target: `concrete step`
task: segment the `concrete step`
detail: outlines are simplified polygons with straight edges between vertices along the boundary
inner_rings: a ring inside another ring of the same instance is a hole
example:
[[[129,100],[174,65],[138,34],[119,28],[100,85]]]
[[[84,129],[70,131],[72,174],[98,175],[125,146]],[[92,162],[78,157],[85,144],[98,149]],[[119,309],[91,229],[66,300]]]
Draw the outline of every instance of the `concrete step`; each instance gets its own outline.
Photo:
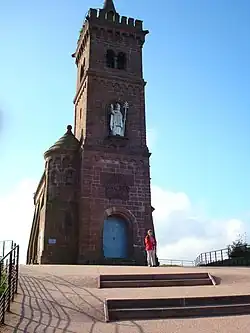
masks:
[[[100,276],[101,280],[110,281],[114,281],[133,280],[158,280],[156,279],[163,280],[173,280],[180,279],[178,280],[191,279],[203,279],[208,278],[208,273],[204,273],[203,272],[199,273],[184,273],[164,274],[159,273],[157,274],[129,274],[109,275],[102,275]]]
[[[109,259],[105,258],[102,263],[103,265],[110,266],[136,266],[136,261],[131,259],[132,260],[128,259]]]
[[[240,305],[212,306],[193,307],[187,308],[167,308],[145,309],[133,309],[133,314],[130,309],[112,310],[109,314],[109,321],[145,320],[154,319],[161,319],[180,318],[201,317],[222,316],[245,315],[250,314],[250,304],[244,305]]]
[[[106,321],[132,320],[149,319],[177,318],[200,317],[239,315],[250,314],[250,295],[243,295],[241,296],[222,296],[206,297],[186,298],[164,299],[126,299],[106,300],[104,307]]]
[[[170,280],[135,280],[113,281],[101,281],[100,284],[100,288],[133,288],[160,287],[166,287],[187,286],[199,286],[212,285],[211,279],[207,278],[205,279],[198,279]]]
[[[100,288],[127,288],[150,287],[163,287],[186,286],[192,286],[213,285],[213,282],[208,273],[192,273],[188,274],[149,274],[141,275],[137,274],[133,275],[101,275],[99,283]]]

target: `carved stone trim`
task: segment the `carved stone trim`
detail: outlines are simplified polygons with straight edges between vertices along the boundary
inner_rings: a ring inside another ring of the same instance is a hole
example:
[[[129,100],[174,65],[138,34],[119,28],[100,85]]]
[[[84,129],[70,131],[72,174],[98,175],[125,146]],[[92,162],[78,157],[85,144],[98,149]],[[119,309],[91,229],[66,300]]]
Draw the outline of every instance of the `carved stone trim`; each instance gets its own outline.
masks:
[[[128,141],[129,139],[127,137],[117,136],[108,135],[104,140],[103,143],[106,147],[111,148],[122,148],[127,146],[128,145]]]
[[[134,182],[134,178],[133,175],[114,174],[102,172],[101,175],[101,183],[104,185],[105,189],[105,193],[106,197],[110,200],[112,199],[125,200],[123,201],[129,200],[129,194],[130,186],[133,186]]]
[[[149,166],[149,162],[148,159],[132,159],[128,157],[129,158],[122,158],[118,157],[112,158],[107,158],[103,155],[96,155],[92,157],[93,161],[94,162],[105,163],[124,164],[130,165],[143,167],[147,167]]]
[[[92,144],[84,142],[83,147],[84,150],[91,151],[113,153],[121,152],[120,151],[121,147],[123,150],[123,154],[126,155],[134,156],[134,155],[143,157],[147,157],[149,158],[151,154],[149,154],[148,149],[147,147],[129,146],[129,143],[125,141],[127,140],[123,138],[121,139],[124,139],[119,141],[121,142],[116,141],[112,141],[109,145],[104,141]]]
[[[129,186],[123,185],[119,185],[107,184],[105,187],[105,192],[106,198],[111,199],[123,200],[125,201],[129,199],[129,190],[130,190]]]

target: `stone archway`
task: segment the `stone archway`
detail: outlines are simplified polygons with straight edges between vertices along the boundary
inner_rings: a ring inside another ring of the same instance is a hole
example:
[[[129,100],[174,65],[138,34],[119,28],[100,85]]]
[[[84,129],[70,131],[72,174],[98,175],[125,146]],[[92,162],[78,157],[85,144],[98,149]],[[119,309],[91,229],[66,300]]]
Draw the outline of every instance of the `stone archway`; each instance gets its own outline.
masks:
[[[129,240],[130,236],[128,223],[125,219],[118,215],[112,215],[104,220],[103,231],[103,255],[105,259],[129,259]]]
[[[121,220],[125,222],[126,224],[126,229],[127,229],[124,234],[126,233],[127,235],[127,259],[135,257],[134,256],[134,251],[135,247],[141,247],[142,245],[142,239],[141,239],[137,221],[134,215],[128,210],[124,208],[120,207],[112,207],[106,210],[105,210],[104,214],[103,221],[107,221],[109,219],[113,218],[117,218],[121,224]],[[101,241],[102,255],[104,257],[105,257],[103,248],[105,239],[104,238],[104,223],[103,225]]]
[[[106,219],[109,217],[107,216],[115,215],[119,215],[126,219],[130,225],[130,226],[133,230],[133,239],[134,245],[139,246],[143,245],[143,239],[140,234],[138,223],[135,216],[134,215],[131,211],[122,207],[112,207],[104,211],[104,219]]]

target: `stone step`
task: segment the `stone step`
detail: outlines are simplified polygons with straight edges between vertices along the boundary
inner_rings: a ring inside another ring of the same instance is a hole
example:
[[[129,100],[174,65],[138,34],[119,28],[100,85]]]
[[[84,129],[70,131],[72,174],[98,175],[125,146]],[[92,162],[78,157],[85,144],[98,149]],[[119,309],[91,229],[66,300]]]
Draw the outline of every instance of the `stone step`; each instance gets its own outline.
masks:
[[[157,287],[167,287],[188,286],[199,286],[212,285],[212,281],[208,278],[204,279],[195,279],[173,280],[175,279],[167,280],[162,280],[156,279],[158,280],[127,280],[121,281],[123,280],[115,281],[100,281],[100,288],[136,288]]]
[[[241,305],[212,306],[193,307],[187,308],[171,308],[133,309],[133,312],[129,309],[112,310],[109,314],[109,321],[145,320],[154,319],[163,319],[178,318],[201,317],[222,316],[245,315],[250,315],[250,304],[243,304]]]
[[[102,264],[108,266],[136,266],[136,262],[135,260],[117,259],[104,259]]]
[[[106,300],[104,307],[106,321],[134,320],[147,319],[157,319],[199,317],[221,316],[250,314],[250,295],[244,295],[240,296],[222,296],[206,297],[186,298],[164,299],[126,299]]]
[[[183,273],[167,274],[163,274],[160,273],[156,274],[129,274],[109,275],[100,275],[100,279],[104,281],[114,281],[135,280],[173,280],[180,279],[178,280],[191,279],[205,279],[209,277],[208,273]]]
[[[149,274],[119,275],[101,275],[99,284],[100,288],[127,288],[150,287],[163,287],[186,286],[192,286],[213,285],[213,281],[208,273],[200,273],[180,274]]]

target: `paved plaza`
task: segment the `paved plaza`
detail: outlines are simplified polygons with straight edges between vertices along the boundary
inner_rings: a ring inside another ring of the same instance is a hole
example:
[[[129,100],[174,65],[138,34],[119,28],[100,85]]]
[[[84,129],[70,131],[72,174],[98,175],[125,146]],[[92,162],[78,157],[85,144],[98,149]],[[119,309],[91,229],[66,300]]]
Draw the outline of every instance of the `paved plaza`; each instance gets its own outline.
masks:
[[[249,332],[250,316],[225,317],[188,319],[135,321],[114,323],[104,323],[103,301],[107,298],[126,298],[135,297],[139,298],[160,297],[206,296],[238,294],[250,294],[250,281],[249,276],[250,270],[246,268],[215,268],[209,269],[210,273],[217,278],[219,285],[215,286],[189,287],[121,289],[98,289],[99,274],[130,274],[165,273],[208,272],[207,268],[161,268],[135,267],[75,266],[20,266],[20,282],[19,293],[12,304],[10,313],[6,317],[6,326],[1,327],[1,333],[38,332],[55,333],[59,332],[80,333],[157,333],[161,332],[182,333],[193,333],[198,332],[219,333]]]

